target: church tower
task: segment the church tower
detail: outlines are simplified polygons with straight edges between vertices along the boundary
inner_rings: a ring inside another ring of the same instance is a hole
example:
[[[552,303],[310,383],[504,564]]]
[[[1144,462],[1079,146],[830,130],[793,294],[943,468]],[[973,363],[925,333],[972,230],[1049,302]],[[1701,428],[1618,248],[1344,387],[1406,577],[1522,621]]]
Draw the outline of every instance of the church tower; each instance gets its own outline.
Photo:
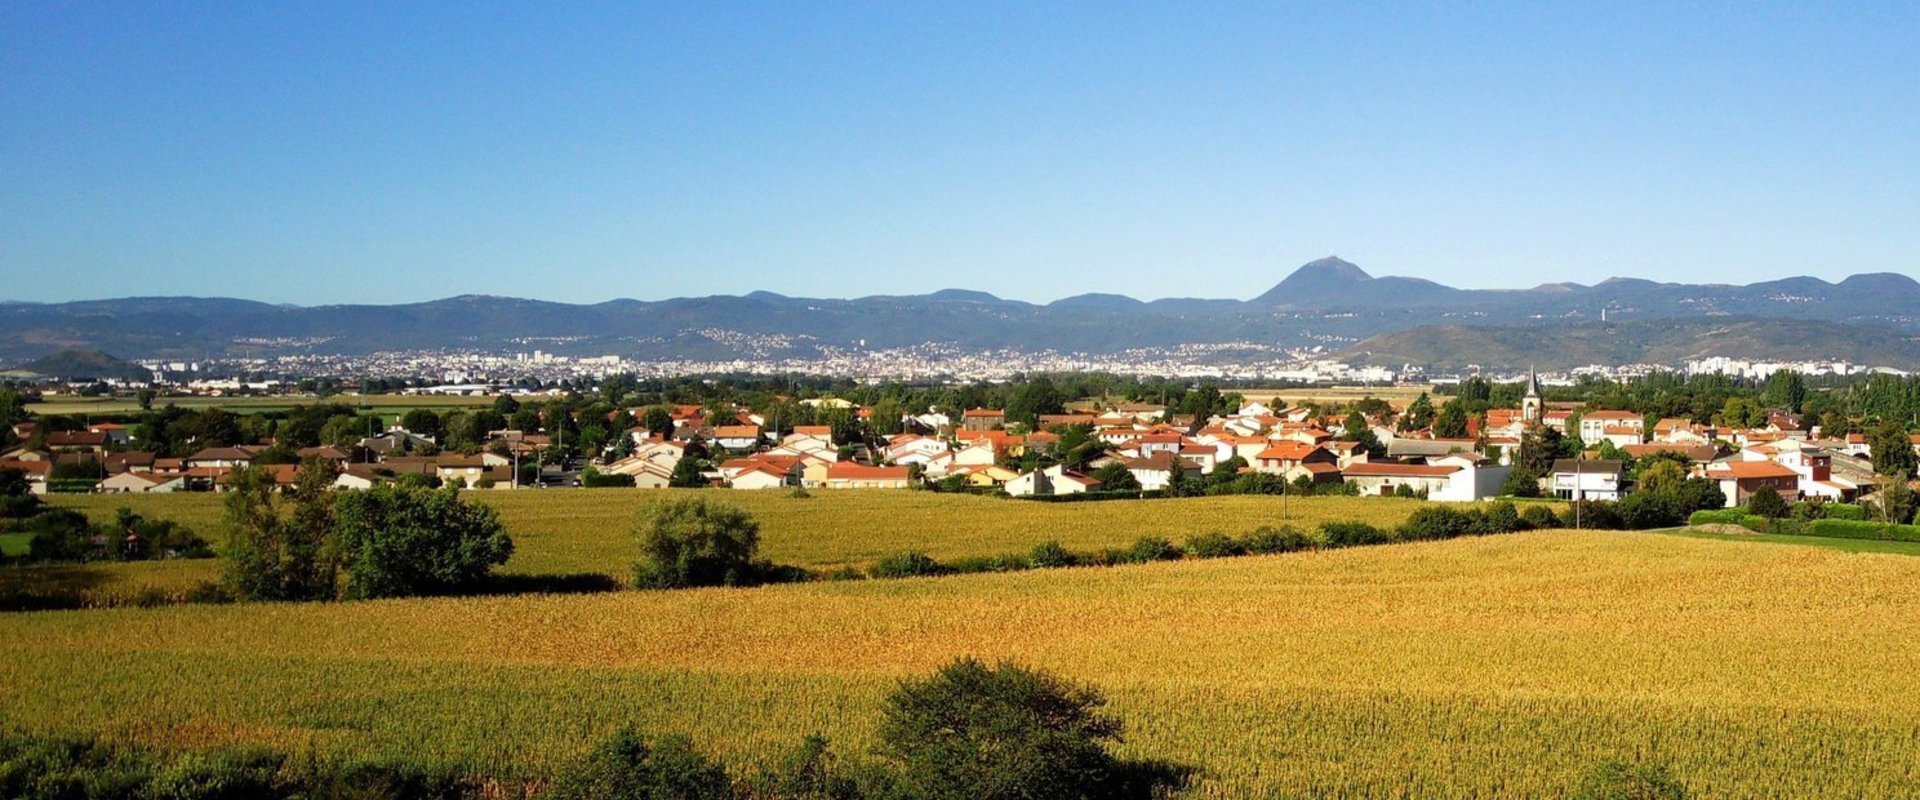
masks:
[[[1543,418],[1543,400],[1536,371],[1530,367],[1529,377],[1526,390],[1521,403],[1522,415],[1525,422],[1529,424],[1539,424]]]

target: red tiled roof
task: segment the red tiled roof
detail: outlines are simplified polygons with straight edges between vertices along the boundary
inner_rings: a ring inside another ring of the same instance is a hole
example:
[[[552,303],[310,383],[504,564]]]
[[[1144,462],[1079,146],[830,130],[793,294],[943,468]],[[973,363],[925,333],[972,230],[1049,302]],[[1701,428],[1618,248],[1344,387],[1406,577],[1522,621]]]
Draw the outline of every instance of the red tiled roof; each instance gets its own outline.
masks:
[[[1459,471],[1462,467],[1454,465],[1429,465],[1376,462],[1363,462],[1350,465],[1343,473],[1348,477],[1444,477]]]

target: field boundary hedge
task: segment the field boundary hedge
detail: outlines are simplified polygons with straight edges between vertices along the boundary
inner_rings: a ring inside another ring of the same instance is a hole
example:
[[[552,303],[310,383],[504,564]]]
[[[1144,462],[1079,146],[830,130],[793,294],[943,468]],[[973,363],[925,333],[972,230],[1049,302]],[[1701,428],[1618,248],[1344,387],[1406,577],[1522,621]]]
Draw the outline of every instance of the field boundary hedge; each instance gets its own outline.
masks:
[[[1733,524],[1760,533],[1845,539],[1920,542],[1920,525],[1890,524],[1862,520],[1834,519],[1803,520],[1788,518],[1770,518],[1745,513],[1744,509],[1734,509],[1695,512],[1687,519],[1690,526],[1717,524]]]

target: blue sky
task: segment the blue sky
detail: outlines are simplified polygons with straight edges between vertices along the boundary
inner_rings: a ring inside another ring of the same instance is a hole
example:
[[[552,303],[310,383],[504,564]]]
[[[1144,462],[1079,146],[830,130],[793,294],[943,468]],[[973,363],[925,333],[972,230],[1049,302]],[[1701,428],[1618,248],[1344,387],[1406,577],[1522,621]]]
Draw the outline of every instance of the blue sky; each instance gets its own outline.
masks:
[[[1337,253],[1376,274],[1414,275],[1475,288],[1612,277],[1723,282],[1920,268],[1920,5],[1734,4],[1673,12],[1664,4],[1172,5],[1083,4],[561,4],[236,4],[0,3],[0,297],[35,301],[154,294],[222,295],[294,303],[401,302],[476,292],[575,301],[768,291],[834,297],[966,287],[1037,302],[1090,291],[1162,296],[1253,297],[1306,260]]]

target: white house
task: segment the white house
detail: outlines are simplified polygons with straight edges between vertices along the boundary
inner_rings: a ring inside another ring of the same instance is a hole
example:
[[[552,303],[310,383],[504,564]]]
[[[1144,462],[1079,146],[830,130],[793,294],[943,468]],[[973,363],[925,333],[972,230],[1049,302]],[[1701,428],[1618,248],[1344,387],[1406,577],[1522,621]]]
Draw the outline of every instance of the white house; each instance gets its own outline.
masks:
[[[1623,494],[1623,462],[1615,460],[1560,459],[1554,461],[1550,488],[1554,495],[1562,499],[1576,500],[1617,501]]]
[[[1580,417],[1579,430],[1581,441],[1587,445],[1596,445],[1603,441],[1611,441],[1617,446],[1643,443],[1645,431],[1645,417],[1630,411],[1601,410],[1587,412]]]
[[[1060,464],[1024,474],[1005,484],[1004,490],[1011,496],[1020,496],[1082,493],[1097,488],[1101,481],[1079,473],[1068,470]]]
[[[180,476],[171,476],[137,472],[125,472],[107,478],[96,485],[96,491],[104,493],[169,493],[184,489],[184,478]]]
[[[1475,459],[1447,457],[1430,464],[1367,462],[1354,462],[1343,470],[1343,479],[1358,486],[1362,495],[1392,496],[1403,486],[1416,493],[1423,493],[1429,500],[1443,502],[1470,502],[1497,496],[1511,471],[1511,466],[1488,464]]]

